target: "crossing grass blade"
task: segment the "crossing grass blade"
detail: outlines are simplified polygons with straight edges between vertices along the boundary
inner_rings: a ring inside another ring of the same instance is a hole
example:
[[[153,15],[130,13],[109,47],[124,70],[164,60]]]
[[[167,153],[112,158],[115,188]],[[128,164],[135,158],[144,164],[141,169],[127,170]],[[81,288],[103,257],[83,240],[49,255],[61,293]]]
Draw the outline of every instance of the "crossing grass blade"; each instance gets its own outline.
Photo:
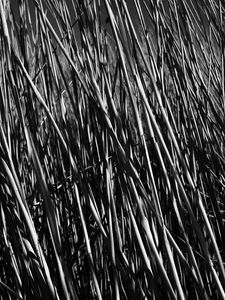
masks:
[[[99,0],[88,1],[42,0],[19,0],[17,8],[8,1],[0,0],[0,243],[0,299],[181,299],[225,299],[225,256],[224,195],[225,181],[224,142],[225,138],[224,115],[224,48],[225,36],[223,20],[225,9],[223,1],[177,0],[149,1]]]

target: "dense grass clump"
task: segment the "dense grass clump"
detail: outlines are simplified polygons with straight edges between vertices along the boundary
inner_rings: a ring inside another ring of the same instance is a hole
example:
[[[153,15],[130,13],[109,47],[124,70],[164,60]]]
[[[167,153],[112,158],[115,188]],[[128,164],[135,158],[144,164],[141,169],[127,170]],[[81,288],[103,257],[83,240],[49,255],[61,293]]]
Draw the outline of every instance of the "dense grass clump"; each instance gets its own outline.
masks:
[[[224,25],[225,9],[223,1],[151,0],[147,1],[103,0],[82,1],[48,0],[19,0],[17,9],[11,8],[7,1],[0,0],[0,228],[0,299],[192,299],[225,299],[225,201],[225,80],[225,34]]]

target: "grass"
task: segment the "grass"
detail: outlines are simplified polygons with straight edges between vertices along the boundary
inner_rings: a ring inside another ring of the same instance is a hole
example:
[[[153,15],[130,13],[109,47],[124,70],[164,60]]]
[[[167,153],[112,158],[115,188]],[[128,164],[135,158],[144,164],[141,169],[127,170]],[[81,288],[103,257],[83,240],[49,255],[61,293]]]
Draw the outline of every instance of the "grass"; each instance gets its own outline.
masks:
[[[54,0],[31,1],[35,8],[35,18],[26,0],[19,0],[18,12],[6,6],[5,1],[0,1],[1,54],[0,59],[0,214],[0,299],[221,299],[225,299],[225,242],[224,211],[225,176],[224,145],[225,132],[224,121],[225,104],[224,71],[224,5],[222,1],[188,1],[184,0],[146,1],[132,0],[132,9],[125,0],[63,1]]]

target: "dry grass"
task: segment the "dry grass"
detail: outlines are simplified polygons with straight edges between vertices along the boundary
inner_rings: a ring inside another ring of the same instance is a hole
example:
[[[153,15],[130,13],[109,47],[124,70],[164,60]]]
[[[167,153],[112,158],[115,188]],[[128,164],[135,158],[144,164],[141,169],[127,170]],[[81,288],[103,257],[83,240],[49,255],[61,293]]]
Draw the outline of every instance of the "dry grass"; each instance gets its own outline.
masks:
[[[135,21],[125,0],[72,1],[74,5],[66,6],[71,1],[53,0],[33,1],[35,8],[35,21],[30,14],[28,0],[19,0],[19,18],[0,0],[1,31],[0,60],[0,219],[0,299],[225,299],[225,252],[224,203],[225,171],[224,150],[225,130],[224,47],[225,43],[224,20],[224,5],[222,1],[197,1],[193,8],[187,0],[148,1],[132,0],[136,16]]]

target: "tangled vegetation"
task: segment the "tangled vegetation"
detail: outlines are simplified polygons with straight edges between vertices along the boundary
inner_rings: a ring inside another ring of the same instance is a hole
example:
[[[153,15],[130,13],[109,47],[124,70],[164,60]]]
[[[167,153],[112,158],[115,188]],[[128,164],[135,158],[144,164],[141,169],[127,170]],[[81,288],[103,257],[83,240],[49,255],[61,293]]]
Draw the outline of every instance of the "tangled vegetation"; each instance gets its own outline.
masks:
[[[16,10],[0,0],[0,214],[0,299],[69,299],[225,299],[225,201],[225,79],[225,29],[224,25],[225,9],[223,1],[153,0],[19,0]]]

